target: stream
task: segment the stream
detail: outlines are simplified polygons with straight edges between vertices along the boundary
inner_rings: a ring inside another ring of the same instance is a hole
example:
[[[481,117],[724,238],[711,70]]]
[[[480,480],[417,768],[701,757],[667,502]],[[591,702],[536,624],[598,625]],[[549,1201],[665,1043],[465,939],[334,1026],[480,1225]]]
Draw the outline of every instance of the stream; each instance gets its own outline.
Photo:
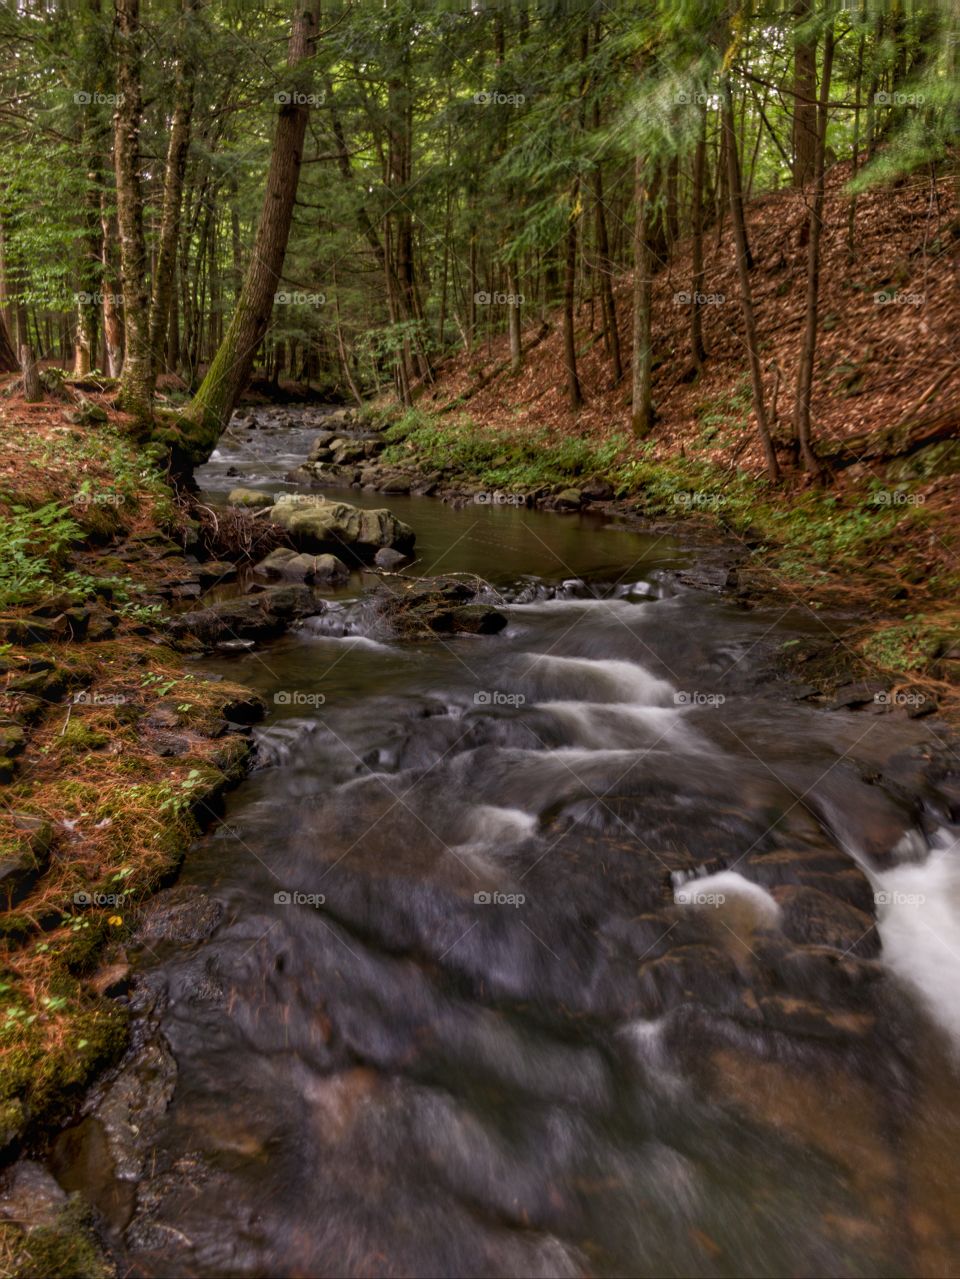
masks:
[[[960,864],[956,797],[925,768],[946,737],[940,721],[815,707],[777,671],[779,648],[830,626],[802,603],[747,609],[703,585],[717,570],[717,548],[627,528],[604,517],[332,489],[347,502],[388,507],[417,530],[417,573],[476,572],[502,592],[508,625],[499,635],[398,643],[371,636],[359,595],[374,579],[355,574],[322,615],[245,655],[204,658],[197,669],[258,689],[271,709],[256,731],[258,767],[228,799],[224,819],[192,848],[177,886],[161,895],[168,924],[137,949],[135,1048],[55,1145],[51,1164],[65,1189],[80,1189],[98,1209],[127,1274],[147,1276],[928,1276],[960,1273]],[[280,492],[323,420],[314,410],[288,411],[295,425],[231,434],[197,478],[212,504],[238,483]]]

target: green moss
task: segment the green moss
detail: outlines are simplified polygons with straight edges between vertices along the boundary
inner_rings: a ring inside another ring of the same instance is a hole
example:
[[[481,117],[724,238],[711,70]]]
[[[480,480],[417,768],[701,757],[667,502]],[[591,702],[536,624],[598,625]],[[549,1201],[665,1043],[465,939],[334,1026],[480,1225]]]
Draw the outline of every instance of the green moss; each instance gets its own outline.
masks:
[[[104,1254],[94,1234],[92,1211],[76,1196],[68,1201],[53,1224],[24,1232],[11,1225],[4,1225],[0,1237],[3,1251],[12,1262],[8,1273],[15,1279],[112,1279],[117,1272]]]

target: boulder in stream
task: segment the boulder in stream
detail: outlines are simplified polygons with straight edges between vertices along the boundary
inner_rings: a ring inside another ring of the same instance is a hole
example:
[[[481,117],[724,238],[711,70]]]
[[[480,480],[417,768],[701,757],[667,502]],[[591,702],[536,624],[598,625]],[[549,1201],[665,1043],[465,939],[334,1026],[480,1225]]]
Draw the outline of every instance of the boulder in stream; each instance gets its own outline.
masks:
[[[317,495],[292,494],[282,496],[270,510],[269,519],[286,530],[297,549],[317,554],[330,553],[358,562],[370,562],[380,548],[387,547],[403,552],[411,550],[415,540],[414,531],[385,508],[366,510]]]
[[[331,554],[311,555],[285,547],[278,547],[255,566],[255,572],[262,576],[292,581],[330,584],[344,582],[349,576],[349,569],[339,558]]]
[[[323,606],[308,586],[291,584],[270,587],[246,596],[218,601],[208,607],[174,616],[168,624],[168,630],[176,639],[192,635],[207,645],[223,641],[270,638],[281,634],[292,621],[320,612]]]
[[[246,507],[252,509],[270,507],[273,503],[273,499],[268,493],[244,487],[237,487],[230,491],[228,498],[229,505]]]

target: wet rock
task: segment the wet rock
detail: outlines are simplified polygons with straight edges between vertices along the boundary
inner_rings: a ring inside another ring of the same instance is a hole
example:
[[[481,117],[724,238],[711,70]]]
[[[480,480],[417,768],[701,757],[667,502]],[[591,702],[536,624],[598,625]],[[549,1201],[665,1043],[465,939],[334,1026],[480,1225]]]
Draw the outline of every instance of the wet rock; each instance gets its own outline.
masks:
[[[298,552],[290,548],[281,547],[276,549],[256,565],[255,572],[263,576],[294,581],[334,583],[346,581],[349,576],[349,569],[341,560],[332,554],[312,555]]]
[[[451,612],[454,631],[472,634],[496,634],[507,626],[507,618],[490,605],[480,604],[469,604],[456,607]]]
[[[30,1160],[22,1160],[14,1166],[9,1184],[0,1196],[0,1218],[15,1223],[25,1230],[54,1226],[67,1200],[67,1195],[54,1178],[43,1166]]]
[[[234,564],[223,561],[210,561],[200,565],[197,571],[197,575],[201,589],[206,589],[211,586],[228,582],[235,580],[237,576],[237,570]]]
[[[341,466],[360,462],[367,456],[363,442],[338,438],[331,443],[330,448],[334,464]]]
[[[768,995],[759,999],[758,1006],[763,1023],[770,1029],[793,1036],[826,1039],[862,1038],[873,1030],[876,1018],[869,1013],[832,1009],[807,999],[784,995]]]
[[[374,564],[378,567],[386,571],[391,571],[395,570],[409,558],[400,552],[391,548],[385,547],[378,550],[374,558]]]
[[[557,511],[575,511],[580,509],[583,504],[583,495],[580,489],[569,488],[564,490],[557,494],[552,504]]]
[[[885,693],[884,685],[876,681],[863,681],[849,684],[837,689],[834,695],[834,699],[828,708],[829,710],[852,709],[875,703],[877,695]]]
[[[410,478],[400,475],[387,475],[379,485],[379,491],[387,495],[393,494],[398,495],[404,495],[409,494],[411,486]]]
[[[244,698],[236,698],[228,702],[221,708],[221,712],[225,719],[233,724],[251,725],[262,720],[265,714],[265,705],[259,697],[252,696]]]
[[[614,496],[614,491],[611,485],[605,481],[598,479],[588,480],[583,487],[582,494],[587,501],[598,502],[612,500]]]
[[[329,460],[332,455],[332,451],[329,446],[336,437],[336,432],[329,430],[325,430],[318,433],[315,437],[307,460],[312,462]]]
[[[224,907],[222,903],[204,894],[200,889],[185,885],[175,887],[160,893],[148,903],[133,938],[136,943],[187,942],[199,941],[207,937],[216,929],[224,915]]]
[[[191,635],[208,644],[240,639],[262,639],[281,634],[291,622],[321,611],[323,606],[307,586],[287,585],[267,588],[257,593],[235,599],[219,601],[207,608],[176,616],[168,622],[168,633],[177,638]]]
[[[273,498],[267,493],[243,487],[238,487],[230,491],[228,498],[228,504],[236,506],[240,506],[252,509],[265,508],[273,505]]]
[[[487,635],[497,633],[507,625],[507,618],[492,605],[478,598],[482,593],[482,586],[453,579],[437,578],[408,583],[397,589],[384,589],[374,595],[374,604],[380,620],[387,627],[387,633],[399,638],[422,638],[439,634],[453,635],[462,634]]]
[[[723,566],[714,567],[706,566],[698,566],[692,569],[678,571],[675,578],[683,584],[694,589],[718,593],[726,590],[735,585],[736,579],[731,576],[731,570]]]
[[[387,509],[363,510],[346,503],[300,495],[284,495],[272,508],[269,518],[286,530],[297,547],[308,552],[337,554],[360,562],[369,562],[381,547],[389,547],[403,552],[411,550],[415,540],[414,532]]]
[[[780,925],[783,933],[793,941],[803,944],[825,945],[869,959],[879,953],[880,943],[872,915],[815,888],[793,885],[785,885],[771,890],[781,909]]]

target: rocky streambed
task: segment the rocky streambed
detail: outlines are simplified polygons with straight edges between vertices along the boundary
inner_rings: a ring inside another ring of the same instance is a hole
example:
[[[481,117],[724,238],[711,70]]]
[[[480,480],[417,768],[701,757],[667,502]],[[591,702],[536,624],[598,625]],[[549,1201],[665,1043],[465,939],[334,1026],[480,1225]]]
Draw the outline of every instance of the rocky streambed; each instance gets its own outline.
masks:
[[[917,719],[892,690],[840,692],[793,678],[784,654],[837,644],[831,620],[784,601],[743,606],[729,549],[623,526],[610,512],[553,516],[515,504],[446,505],[396,493],[390,517],[416,531],[416,545],[330,549],[336,490],[315,504],[314,542],[274,549],[172,622],[179,643],[197,648],[197,670],[251,687],[269,709],[255,735],[256,771],[229,797],[223,821],[191,850],[178,883],[155,898],[130,942],[132,1047],[54,1144],[45,1164],[20,1164],[7,1200],[24,1213],[78,1195],[120,1271],[134,1274],[951,1275],[960,1261],[957,1060],[960,1032],[952,993],[960,947],[960,777],[953,738],[934,712]],[[265,493],[273,511],[320,420],[288,427],[278,411],[275,426],[237,429],[201,476],[206,501],[224,510],[232,488]],[[377,511],[382,491],[356,488],[349,505]],[[385,548],[407,558],[388,570],[371,562]]]

